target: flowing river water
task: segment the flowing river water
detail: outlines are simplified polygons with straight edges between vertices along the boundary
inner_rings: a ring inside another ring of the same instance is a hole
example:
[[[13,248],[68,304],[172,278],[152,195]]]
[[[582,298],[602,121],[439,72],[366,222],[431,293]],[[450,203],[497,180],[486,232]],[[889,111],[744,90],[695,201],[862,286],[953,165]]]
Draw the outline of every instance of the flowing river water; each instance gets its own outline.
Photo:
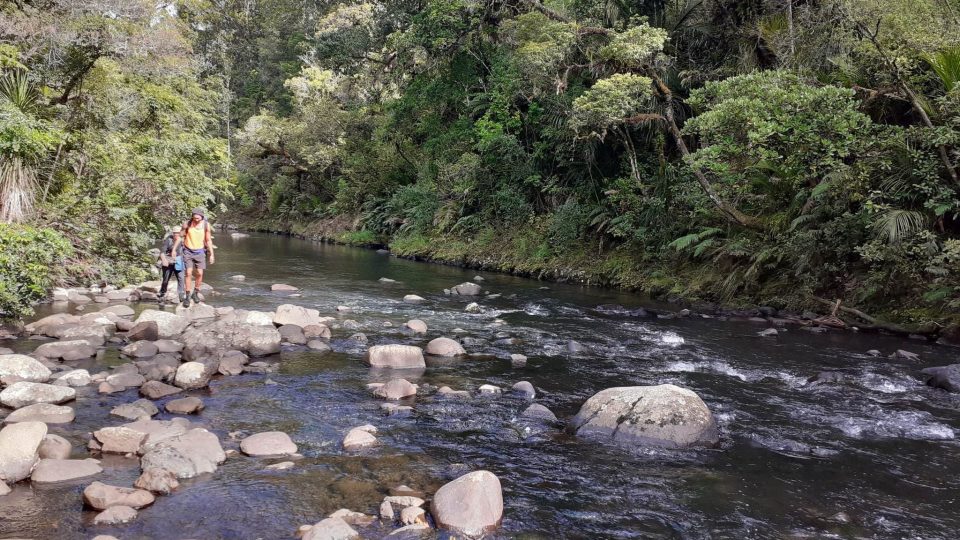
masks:
[[[341,507],[374,515],[388,488],[403,484],[429,493],[468,470],[487,469],[499,476],[506,508],[498,538],[954,538],[960,527],[960,396],[923,386],[920,368],[957,362],[958,349],[896,338],[845,332],[811,333],[792,326],[775,338],[757,336],[768,324],[697,318],[661,320],[636,317],[630,310],[651,303],[628,293],[538,281],[482,272],[484,289],[503,296],[481,300],[483,313],[465,313],[466,298],[445,296],[442,290],[477,276],[475,271],[403,260],[370,251],[266,235],[237,239],[220,233],[218,257],[206,280],[220,292],[209,303],[270,311],[280,304],[294,302],[358,324],[357,330],[334,326],[330,354],[289,348],[267,360],[280,363],[278,373],[215,378],[208,390],[192,392],[205,400],[206,410],[191,419],[219,435],[226,448],[236,448],[227,433],[277,430],[289,433],[304,455],[291,470],[265,470],[270,460],[233,456],[213,474],[185,481],[173,495],[160,497],[130,524],[116,527],[93,527],[93,511],[83,510],[80,492],[92,478],[66,485],[38,486],[23,481],[0,500],[0,537],[73,539],[111,533],[119,538],[289,538],[300,524],[313,524]],[[529,401],[509,395],[509,387],[522,379],[534,383],[538,402],[568,420],[592,394],[607,387],[672,383],[697,391],[719,422],[721,443],[717,449],[684,451],[607,447],[520,419]],[[475,391],[485,383],[505,388],[503,396],[448,400],[418,396],[410,416],[385,416],[365,384],[386,381],[362,362],[367,345],[387,343],[423,344],[437,336],[466,337],[467,359],[434,363],[411,382]],[[74,458],[85,457],[90,431],[125,422],[109,415],[111,407],[137,399],[136,390],[100,396],[93,385],[78,393],[76,422],[50,429],[74,443]],[[100,481],[129,487],[139,474],[137,459],[105,455]],[[356,454],[344,452],[339,444],[349,428],[368,423],[378,426],[379,447]],[[114,349],[101,359],[77,364],[93,371],[124,362]],[[403,334],[401,325],[413,317],[430,325],[426,338]],[[301,288],[301,297],[290,299],[269,290],[272,283],[288,283]],[[839,382],[807,384],[807,378],[824,370],[841,373]],[[919,362],[885,358],[899,348],[919,353]],[[0,345],[29,353],[39,343],[20,339]],[[511,367],[511,352],[529,356],[526,368]],[[401,297],[413,293],[428,298],[423,305],[404,304]],[[568,353],[569,339],[585,345],[585,352]],[[369,344],[347,339],[356,332],[366,333]],[[247,276],[241,284],[228,279],[234,273]],[[868,349],[881,350],[883,358],[866,355]],[[336,313],[339,304],[353,311]]]

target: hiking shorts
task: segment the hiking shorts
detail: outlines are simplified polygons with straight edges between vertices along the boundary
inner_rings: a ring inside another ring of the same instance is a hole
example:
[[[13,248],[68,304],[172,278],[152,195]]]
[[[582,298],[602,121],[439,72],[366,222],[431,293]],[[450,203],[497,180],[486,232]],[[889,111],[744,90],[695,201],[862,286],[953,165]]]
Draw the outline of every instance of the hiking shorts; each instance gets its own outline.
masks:
[[[183,249],[183,261],[185,270],[189,272],[194,269],[204,270],[206,267],[206,255],[205,250],[194,252],[188,249]]]

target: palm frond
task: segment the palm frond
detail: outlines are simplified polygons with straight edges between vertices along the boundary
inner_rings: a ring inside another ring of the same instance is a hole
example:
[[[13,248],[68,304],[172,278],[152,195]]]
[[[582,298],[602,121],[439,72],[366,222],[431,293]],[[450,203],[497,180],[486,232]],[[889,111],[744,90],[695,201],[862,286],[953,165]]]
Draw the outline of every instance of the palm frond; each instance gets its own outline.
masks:
[[[873,224],[874,230],[878,238],[886,238],[889,244],[896,244],[924,229],[929,225],[926,216],[921,212],[911,210],[891,209],[879,215]]]
[[[924,56],[924,60],[928,63],[941,80],[947,92],[951,92],[960,82],[960,46],[950,47],[933,54],[928,54]]]

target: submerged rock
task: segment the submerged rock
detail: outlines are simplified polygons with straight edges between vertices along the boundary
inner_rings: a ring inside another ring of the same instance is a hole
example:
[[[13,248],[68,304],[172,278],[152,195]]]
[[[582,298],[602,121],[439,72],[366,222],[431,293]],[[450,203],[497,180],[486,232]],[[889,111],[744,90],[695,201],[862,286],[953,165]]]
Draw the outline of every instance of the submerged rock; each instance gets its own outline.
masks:
[[[466,537],[477,537],[495,530],[501,523],[503,512],[502,490],[499,479],[490,471],[475,471],[462,476],[442,486],[435,494],[431,506],[431,512],[438,527]]]
[[[52,483],[70,481],[88,477],[101,473],[102,469],[98,460],[94,459],[42,459],[37,465],[31,476],[31,481],[35,483]]]
[[[72,445],[65,439],[57,435],[48,433],[43,439],[38,449],[38,454],[41,459],[68,459],[72,452]]]
[[[175,475],[168,470],[156,468],[146,468],[134,484],[135,487],[158,494],[168,494],[179,487],[179,483]]]
[[[219,464],[226,460],[226,456],[216,435],[204,429],[196,428],[178,436],[162,440],[144,455],[141,460],[141,467],[145,470],[152,468],[157,468],[169,471],[179,479],[191,478],[201,474],[214,472]]]
[[[655,386],[620,387],[603,390],[586,401],[572,421],[572,427],[578,436],[597,440],[672,448],[711,447],[718,443],[718,430],[713,415],[699,396],[691,390],[667,384]]]
[[[135,520],[138,514],[135,509],[127,506],[113,506],[96,515],[93,520],[94,525],[114,525],[126,523]]]
[[[155,499],[153,495],[146,490],[114,486],[98,482],[94,482],[83,490],[83,500],[86,505],[97,510],[104,510],[116,506],[126,506],[136,509],[140,509],[153,503]]]
[[[481,294],[481,286],[476,283],[465,282],[450,289],[451,293],[456,295],[467,296],[476,296]]]
[[[0,480],[9,483],[15,483],[28,477],[36,465],[39,459],[39,448],[47,432],[46,424],[39,422],[24,422],[9,425],[0,430]]]
[[[323,520],[310,527],[302,537],[303,540],[351,540],[360,538],[360,535],[344,520],[338,517],[331,517]]]
[[[374,394],[379,397],[392,400],[397,400],[416,395],[418,387],[406,380],[397,378],[390,381],[374,390]]]

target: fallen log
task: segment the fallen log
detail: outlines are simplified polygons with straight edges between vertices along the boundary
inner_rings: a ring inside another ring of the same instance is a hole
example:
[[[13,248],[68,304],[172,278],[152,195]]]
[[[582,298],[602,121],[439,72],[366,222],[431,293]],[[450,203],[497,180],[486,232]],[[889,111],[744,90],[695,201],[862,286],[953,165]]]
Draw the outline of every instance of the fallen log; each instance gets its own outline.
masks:
[[[854,321],[844,321],[850,326],[856,326],[859,330],[872,331],[885,331],[892,334],[905,336],[914,335],[921,335],[931,339],[936,339],[940,332],[941,326],[934,322],[911,326],[904,326],[879,320],[857,309],[841,305],[840,299],[833,301],[814,296],[813,299],[832,308],[832,313],[831,317],[836,318],[837,311],[858,317],[862,322]]]

